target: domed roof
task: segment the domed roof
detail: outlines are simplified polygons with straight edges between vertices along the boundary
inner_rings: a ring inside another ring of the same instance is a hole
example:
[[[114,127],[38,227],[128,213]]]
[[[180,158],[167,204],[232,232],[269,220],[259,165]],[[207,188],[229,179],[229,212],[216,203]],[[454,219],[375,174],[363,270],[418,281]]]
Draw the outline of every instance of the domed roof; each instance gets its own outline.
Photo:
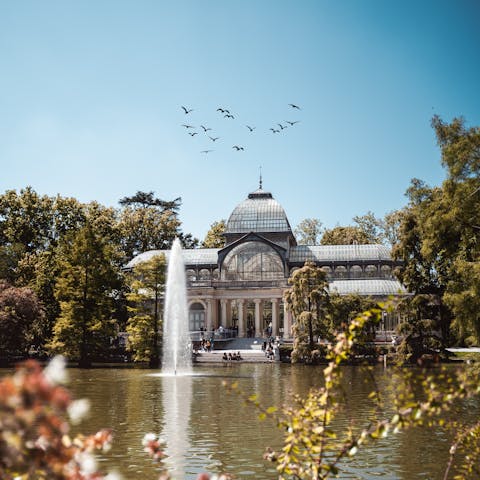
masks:
[[[270,192],[266,192],[261,187],[257,190],[249,194],[247,199],[240,203],[233,211],[228,220],[226,227],[226,233],[273,232],[291,232],[291,228],[285,213],[281,205],[275,200]]]

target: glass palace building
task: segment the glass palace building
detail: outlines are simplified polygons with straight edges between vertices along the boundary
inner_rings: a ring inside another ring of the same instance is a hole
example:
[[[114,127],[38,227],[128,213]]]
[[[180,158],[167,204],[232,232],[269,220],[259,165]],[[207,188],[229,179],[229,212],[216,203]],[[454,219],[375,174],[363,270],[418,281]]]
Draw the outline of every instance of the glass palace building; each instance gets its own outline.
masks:
[[[239,336],[261,336],[269,326],[272,336],[291,337],[292,317],[285,307],[283,295],[288,286],[288,278],[294,270],[303,266],[306,261],[312,261],[326,272],[330,291],[342,295],[354,293],[380,300],[393,295],[406,295],[406,290],[393,275],[393,270],[399,264],[392,259],[388,247],[379,244],[355,245],[298,245],[284,210],[269,192],[263,190],[260,183],[260,188],[235,207],[226,224],[224,248],[201,248],[183,250],[183,256],[186,268],[190,331],[223,329],[233,331]],[[145,261],[158,254],[165,254],[168,263],[169,251],[155,250],[142,253],[130,261],[126,268],[133,268],[137,263]],[[393,315],[385,318],[383,330],[393,330],[398,320]]]

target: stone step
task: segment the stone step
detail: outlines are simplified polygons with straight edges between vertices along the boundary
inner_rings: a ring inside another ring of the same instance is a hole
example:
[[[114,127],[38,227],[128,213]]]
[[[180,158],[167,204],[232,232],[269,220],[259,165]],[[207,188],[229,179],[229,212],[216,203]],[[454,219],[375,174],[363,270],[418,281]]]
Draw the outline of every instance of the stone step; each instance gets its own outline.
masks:
[[[258,363],[269,363],[269,361],[262,350],[240,350],[240,353],[242,358],[240,361],[236,360],[226,361],[222,359],[224,352],[231,353],[237,353],[239,350],[235,349],[236,350],[216,350],[212,352],[199,352],[195,357],[194,363],[239,363],[243,362]]]

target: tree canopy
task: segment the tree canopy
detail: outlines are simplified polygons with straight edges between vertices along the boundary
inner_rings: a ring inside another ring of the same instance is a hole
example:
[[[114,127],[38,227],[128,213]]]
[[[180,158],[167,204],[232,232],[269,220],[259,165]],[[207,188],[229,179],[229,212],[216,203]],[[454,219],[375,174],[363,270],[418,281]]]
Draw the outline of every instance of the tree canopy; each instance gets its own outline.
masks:
[[[394,257],[403,259],[405,263],[399,272],[400,279],[412,291],[418,294],[432,294],[437,296],[438,314],[443,331],[447,333],[450,322],[457,340],[478,343],[480,339],[480,266],[480,131],[478,127],[466,128],[464,118],[455,118],[448,124],[436,116],[431,120],[441,152],[442,165],[446,168],[447,177],[440,187],[430,187],[420,180],[414,178],[407,192],[409,203],[402,216],[399,241],[393,251]]]
[[[305,218],[298,224],[294,232],[297,240],[298,244],[303,245],[318,245],[323,231],[322,223],[319,219],[315,218]]]
[[[226,222],[223,218],[222,220],[218,221],[212,223],[209,230],[206,235],[204,240],[202,243],[202,247],[207,248],[223,248],[225,245],[225,239],[223,235],[226,229]]]

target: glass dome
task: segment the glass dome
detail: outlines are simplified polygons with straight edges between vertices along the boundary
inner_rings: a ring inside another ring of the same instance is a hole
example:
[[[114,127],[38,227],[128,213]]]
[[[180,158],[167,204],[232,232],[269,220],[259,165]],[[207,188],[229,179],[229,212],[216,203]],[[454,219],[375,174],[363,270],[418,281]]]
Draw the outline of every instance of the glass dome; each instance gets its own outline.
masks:
[[[241,244],[232,249],[225,258],[222,269],[222,280],[229,280],[254,281],[269,280],[278,280],[284,278],[284,271],[283,262],[279,254],[271,247],[263,243],[254,241],[250,241]]]
[[[226,227],[226,233],[273,232],[291,232],[291,228],[284,210],[280,204],[273,198],[271,193],[263,191],[261,188],[256,191],[249,194],[247,199],[240,203],[233,211],[228,220]]]

